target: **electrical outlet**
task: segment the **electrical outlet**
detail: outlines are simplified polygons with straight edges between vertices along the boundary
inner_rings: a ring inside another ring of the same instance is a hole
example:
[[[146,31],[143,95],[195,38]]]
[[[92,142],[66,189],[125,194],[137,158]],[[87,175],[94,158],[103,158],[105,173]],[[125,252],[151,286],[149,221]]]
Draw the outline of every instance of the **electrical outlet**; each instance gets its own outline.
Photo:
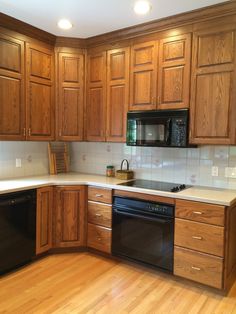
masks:
[[[218,176],[219,175],[219,171],[217,166],[212,166],[212,171],[211,172],[212,176]]]
[[[225,177],[232,178],[236,178],[236,167],[226,167],[225,170]]]
[[[20,158],[16,158],[16,167],[18,168],[22,167],[21,159]]]

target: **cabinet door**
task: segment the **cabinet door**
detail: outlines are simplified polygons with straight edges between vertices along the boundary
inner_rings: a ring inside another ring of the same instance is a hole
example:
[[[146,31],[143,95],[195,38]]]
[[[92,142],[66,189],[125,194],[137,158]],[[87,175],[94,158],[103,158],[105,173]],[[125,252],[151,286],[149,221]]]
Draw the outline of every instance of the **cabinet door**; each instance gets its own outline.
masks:
[[[25,137],[25,98],[24,87],[25,89],[24,80],[24,42],[14,38],[1,34],[0,35],[0,113],[0,140],[23,140]]]
[[[54,61],[53,50],[33,44],[27,44],[26,58],[27,62],[27,74],[26,78],[27,86],[26,92],[27,116],[26,115],[27,123],[27,139],[32,140],[54,140],[54,66]]]
[[[107,58],[108,58],[107,79],[107,125],[106,140],[113,142],[126,142],[126,118],[128,109],[129,95],[129,60],[130,48],[122,48],[108,51]]]
[[[48,251],[52,246],[52,221],[53,199],[53,187],[42,187],[44,188],[39,188],[37,191],[37,203],[36,234],[36,254],[39,254]]]
[[[88,141],[105,141],[106,115],[106,54],[104,51],[103,53],[94,55],[88,55],[88,86],[87,95],[86,118],[86,133]]]
[[[202,31],[194,34],[193,41],[193,69],[192,80],[191,103],[191,127],[190,138],[192,143],[197,144],[235,144],[235,120],[236,116],[235,82],[235,30],[225,28]]]
[[[142,43],[143,44],[134,45],[131,49],[131,61],[130,96],[130,110],[149,110],[156,109],[156,100],[157,78],[157,70],[158,50],[157,44],[154,40],[150,42]]]
[[[67,187],[56,187],[55,199],[56,207],[55,206],[54,237],[54,247],[60,248],[63,247],[77,247],[85,245],[85,221],[84,223],[85,215],[85,186],[69,186]]]
[[[63,141],[70,140],[81,141],[83,138],[83,113],[84,91],[84,55],[76,53],[68,53],[58,52],[58,98],[59,102],[58,107],[58,139]]]
[[[160,41],[160,62],[158,68],[159,73],[158,88],[158,109],[170,109],[189,108],[190,80],[190,69],[191,47],[191,34],[186,34],[184,35],[176,36],[164,39]]]

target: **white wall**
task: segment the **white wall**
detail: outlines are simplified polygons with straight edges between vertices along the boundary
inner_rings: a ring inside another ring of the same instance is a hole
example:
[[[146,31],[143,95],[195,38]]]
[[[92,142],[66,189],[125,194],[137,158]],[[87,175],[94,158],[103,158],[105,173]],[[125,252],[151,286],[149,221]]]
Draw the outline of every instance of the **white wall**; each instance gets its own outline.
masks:
[[[232,147],[226,146],[203,146],[198,148],[192,149],[162,148],[151,148],[129,147],[124,144],[106,143],[72,143],[71,148],[71,170],[88,173],[105,174],[106,166],[112,164],[119,169],[122,158],[127,158],[130,162],[130,166],[135,172],[137,178],[165,181],[169,181],[179,183],[185,183],[193,185],[199,185],[231,188],[236,189],[236,179],[232,178],[225,178],[225,167],[236,167],[236,146]],[[219,166],[219,177],[212,177],[211,172],[212,165]]]
[[[0,144],[0,179],[26,176],[35,175],[48,174],[48,163],[47,142],[19,142],[21,141],[13,142],[5,142],[1,141]],[[22,161],[22,168],[15,168],[15,162],[16,158],[20,158]]]

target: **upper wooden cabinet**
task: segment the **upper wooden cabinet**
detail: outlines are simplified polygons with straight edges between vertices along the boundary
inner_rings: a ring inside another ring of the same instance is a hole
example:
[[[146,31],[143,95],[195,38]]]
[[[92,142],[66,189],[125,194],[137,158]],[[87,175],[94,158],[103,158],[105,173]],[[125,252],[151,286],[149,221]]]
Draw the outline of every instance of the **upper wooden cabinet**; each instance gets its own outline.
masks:
[[[45,187],[37,189],[37,211],[36,226],[37,224],[36,233],[36,254],[39,254],[48,251],[52,246],[52,223],[53,201],[53,187]]]
[[[53,238],[53,246],[58,248],[65,247],[77,247],[85,245],[85,205],[85,186],[62,186],[60,187],[56,187],[55,198],[55,211],[54,220],[53,227],[54,225]]]
[[[87,84],[87,92],[86,115],[86,137],[88,141],[105,141],[106,136],[105,132],[106,128],[106,51],[98,54],[92,54],[88,56],[88,65],[87,69],[88,71],[87,75],[88,79]]]
[[[25,77],[24,44],[22,41],[0,33],[0,113],[0,139],[5,140],[21,140],[25,138],[25,100],[24,81]]]
[[[45,48],[47,47],[26,43],[26,58],[27,62],[26,69],[26,106],[27,110],[26,114],[27,134],[27,139],[32,140],[54,140],[54,121],[55,123],[54,112],[54,54],[53,49]]]
[[[130,110],[144,110],[167,109],[189,108],[190,72],[191,48],[191,34],[185,34],[177,36],[164,38],[159,41],[153,41],[136,45],[133,46],[131,50],[131,71],[130,94]]]
[[[190,71],[191,49],[191,34],[184,34],[186,35],[175,36],[160,40],[160,53],[158,71],[158,94],[157,109],[172,109],[185,108],[189,107],[190,81]]]
[[[235,28],[225,26],[194,33],[193,42],[193,66],[191,100],[191,142],[195,144],[235,144],[235,120],[236,116],[235,95],[235,87],[236,83],[235,74]]]
[[[57,138],[64,141],[69,140],[81,141],[83,139],[83,135],[84,93],[84,55],[80,53],[70,52],[59,52],[57,60],[58,73],[58,114],[57,118],[58,126],[58,131]]]
[[[126,142],[126,118],[128,109],[129,99],[129,66],[130,48],[122,48],[108,51],[107,56],[107,108],[106,131],[106,140],[113,142]]]
[[[134,45],[131,49],[131,67],[130,90],[130,110],[149,110],[156,109],[157,75],[158,49],[157,42],[153,41]]]

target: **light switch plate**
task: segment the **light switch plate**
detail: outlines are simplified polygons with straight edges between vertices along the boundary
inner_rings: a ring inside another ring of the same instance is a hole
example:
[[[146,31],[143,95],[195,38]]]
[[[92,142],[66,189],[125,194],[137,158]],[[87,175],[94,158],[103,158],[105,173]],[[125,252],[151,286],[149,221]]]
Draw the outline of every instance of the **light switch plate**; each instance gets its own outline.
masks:
[[[218,176],[219,174],[219,170],[217,166],[212,166],[212,176]]]
[[[16,158],[16,167],[18,168],[22,167],[21,159],[20,158]]]

